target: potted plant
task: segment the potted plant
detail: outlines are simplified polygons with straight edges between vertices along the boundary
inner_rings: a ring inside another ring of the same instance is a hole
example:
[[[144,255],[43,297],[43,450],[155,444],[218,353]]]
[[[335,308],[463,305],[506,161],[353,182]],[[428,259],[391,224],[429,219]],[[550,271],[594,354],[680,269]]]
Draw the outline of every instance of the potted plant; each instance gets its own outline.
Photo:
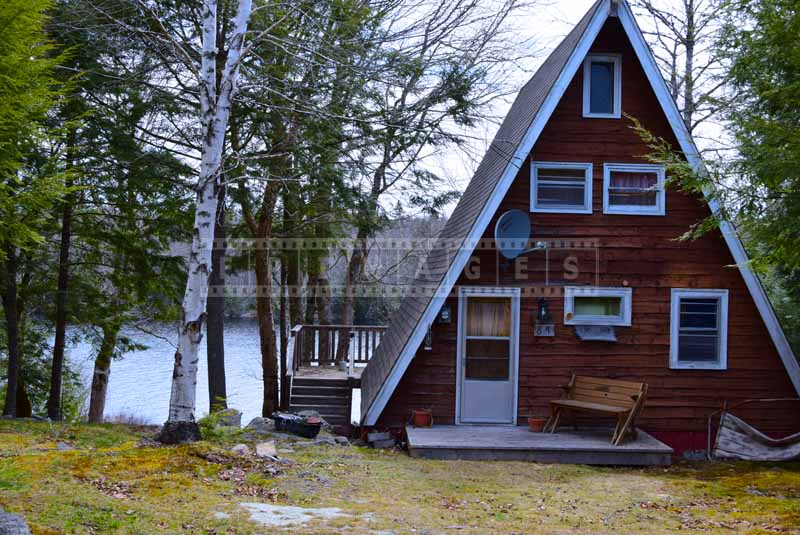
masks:
[[[413,409],[412,412],[412,422],[415,427],[431,427],[433,422],[432,413],[432,409]]]
[[[531,432],[542,432],[543,429],[546,422],[546,418],[534,415],[528,417],[528,422],[529,428]]]

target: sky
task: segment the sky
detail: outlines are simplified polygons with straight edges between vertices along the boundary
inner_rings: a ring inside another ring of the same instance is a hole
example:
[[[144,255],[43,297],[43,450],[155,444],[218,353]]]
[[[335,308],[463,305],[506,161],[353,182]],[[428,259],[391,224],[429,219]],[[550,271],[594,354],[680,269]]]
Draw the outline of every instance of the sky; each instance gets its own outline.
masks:
[[[524,39],[530,41],[528,47],[534,56],[524,62],[524,69],[519,71],[519,79],[513,82],[517,89],[521,87],[589,9],[593,5],[595,0],[540,0],[534,5],[524,8],[516,18],[514,25]],[[442,176],[446,177],[449,188],[464,191],[483,154],[488,146],[500,124],[483,124],[471,131],[467,132],[468,137],[477,139],[470,146],[468,155],[458,148],[450,148],[436,157],[431,164]],[[505,117],[515,95],[497,102],[491,114],[500,118]],[[445,212],[448,216],[456,203],[452,203]]]

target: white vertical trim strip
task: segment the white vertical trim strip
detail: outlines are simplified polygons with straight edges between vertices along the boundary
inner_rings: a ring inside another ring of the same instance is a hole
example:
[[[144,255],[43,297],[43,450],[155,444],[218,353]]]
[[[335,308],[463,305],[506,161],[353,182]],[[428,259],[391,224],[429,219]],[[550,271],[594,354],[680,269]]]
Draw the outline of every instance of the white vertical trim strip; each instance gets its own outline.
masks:
[[[482,235],[519,170],[548,121],[595,39],[610,13],[610,0],[606,0],[597,10],[548,95],[506,168],[488,201],[469,231],[465,243],[475,242]],[[431,324],[445,300],[445,296],[454,285],[472,253],[470,249],[466,247],[457,253],[446,274],[412,334],[407,341],[393,368],[363,418],[363,425],[374,425],[402,377],[421,342],[427,326]]]

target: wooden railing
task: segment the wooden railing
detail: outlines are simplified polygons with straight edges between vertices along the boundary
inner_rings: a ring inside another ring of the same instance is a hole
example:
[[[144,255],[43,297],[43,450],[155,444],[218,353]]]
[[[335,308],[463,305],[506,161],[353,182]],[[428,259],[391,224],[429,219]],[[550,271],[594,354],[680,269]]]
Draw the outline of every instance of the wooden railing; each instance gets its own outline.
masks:
[[[300,325],[292,328],[289,343],[287,368],[292,372],[298,370],[302,366],[339,366],[337,351],[340,339],[344,336],[349,337],[349,345],[346,357],[342,359],[347,368],[348,374],[352,375],[355,367],[366,364],[374,353],[386,328],[385,326],[310,325]]]

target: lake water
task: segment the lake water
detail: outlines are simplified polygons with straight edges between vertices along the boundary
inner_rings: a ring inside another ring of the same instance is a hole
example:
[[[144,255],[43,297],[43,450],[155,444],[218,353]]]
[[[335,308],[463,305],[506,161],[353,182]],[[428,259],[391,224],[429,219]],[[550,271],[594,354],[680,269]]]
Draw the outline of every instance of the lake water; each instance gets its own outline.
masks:
[[[136,330],[125,332],[135,341],[149,347],[145,350],[128,353],[123,358],[112,363],[105,410],[106,419],[121,415],[132,416],[153,424],[163,423],[167,418],[177,331],[174,325],[155,325],[147,329],[171,342]],[[261,415],[263,384],[261,380],[261,359],[256,320],[227,320],[225,329],[226,375],[228,405],[243,412],[243,422],[247,423],[252,418]],[[87,389],[91,383],[94,356],[92,347],[88,344],[80,343],[69,348],[69,359],[80,371]],[[208,413],[209,405],[207,381],[207,359],[205,337],[201,344],[197,391],[197,418]]]

